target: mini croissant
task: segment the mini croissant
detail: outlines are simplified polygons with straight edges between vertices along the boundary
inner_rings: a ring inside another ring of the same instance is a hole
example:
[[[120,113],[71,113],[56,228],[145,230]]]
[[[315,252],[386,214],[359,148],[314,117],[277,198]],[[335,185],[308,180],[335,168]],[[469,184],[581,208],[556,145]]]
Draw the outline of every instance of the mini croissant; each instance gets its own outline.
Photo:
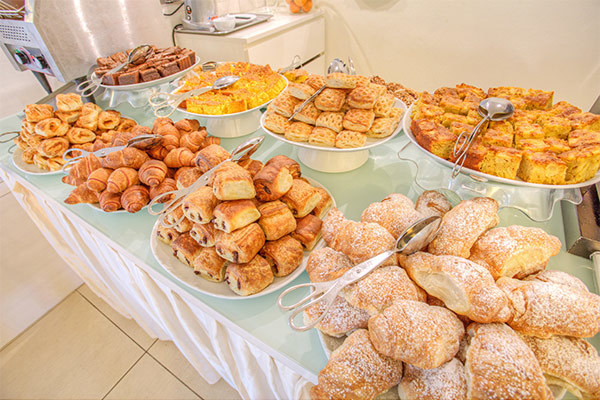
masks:
[[[175,123],[174,126],[183,134],[187,134],[194,131],[198,131],[200,127],[200,124],[198,120],[190,119],[184,119]]]
[[[134,185],[125,190],[121,196],[121,203],[124,209],[130,213],[134,213],[139,211],[146,205],[147,205],[150,199],[149,193],[147,188],[141,185]]]
[[[85,183],[82,183],[73,190],[64,202],[67,204],[90,203],[97,203],[99,200],[98,193],[89,189]]]
[[[159,184],[165,179],[168,169],[165,163],[159,160],[148,160],[140,167],[139,171],[139,178],[141,182],[151,187]]]
[[[95,170],[89,175],[87,179],[86,184],[89,189],[97,192],[101,192],[105,190],[107,186],[107,182],[109,177],[113,171],[112,169],[104,168],[100,168]]]
[[[195,162],[197,166],[201,169],[203,173],[209,170],[214,167],[221,162],[224,161],[230,157],[229,152],[219,145],[215,144],[204,148],[196,154]]]
[[[130,147],[125,148],[125,149],[111,153],[102,159],[102,166],[106,168],[110,168],[115,169],[122,167],[127,167],[131,168],[138,169],[149,159],[148,155],[144,152],[138,149]]]
[[[89,154],[89,155],[83,158],[74,165],[70,170],[68,176],[63,177],[63,182],[74,186],[78,186],[86,182],[89,175],[95,170],[102,167],[100,159],[93,154]]]
[[[193,131],[189,133],[182,136],[179,143],[181,147],[186,147],[192,151],[192,152],[196,152],[200,149],[206,138],[207,134],[206,130],[202,130],[198,131]]]
[[[149,188],[150,199],[153,199],[158,196],[164,193],[171,191],[177,190],[177,186],[175,180],[171,178],[166,178],[159,184],[155,186]],[[159,201],[162,203],[166,202],[172,199],[173,195],[169,195],[171,196],[167,196]]]
[[[134,169],[126,167],[120,167],[122,168],[115,169],[108,178],[106,190],[113,193],[120,193],[124,191],[128,188],[139,183],[138,171]]]
[[[183,147],[179,147],[181,148],[176,148],[170,151],[164,159],[164,163],[169,167],[174,168],[178,168],[188,166],[193,166],[194,157],[194,153],[187,148]]]
[[[99,201],[100,207],[103,211],[108,212],[113,212],[119,210],[121,207],[121,196],[119,193],[115,193],[104,191],[99,197]]]

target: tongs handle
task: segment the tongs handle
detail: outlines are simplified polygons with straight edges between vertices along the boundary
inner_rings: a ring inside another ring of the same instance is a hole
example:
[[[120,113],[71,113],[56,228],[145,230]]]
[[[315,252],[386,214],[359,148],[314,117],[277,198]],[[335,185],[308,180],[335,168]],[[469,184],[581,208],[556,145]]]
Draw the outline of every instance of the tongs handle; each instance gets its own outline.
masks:
[[[464,131],[459,135],[455,143],[452,154],[455,158],[454,166],[452,170],[452,179],[456,178],[462,169],[467,157],[470,148],[477,135],[481,129],[484,123],[488,122],[490,120],[488,116],[486,116],[477,124],[471,133]]]
[[[65,175],[69,173],[68,169],[73,165],[91,153],[85,150],[77,148],[69,148],[63,153],[62,157],[66,162],[62,167],[62,171]],[[80,152],[80,154],[71,158],[67,158],[67,154],[68,155],[75,152]]]
[[[10,137],[5,139],[0,139],[0,143],[7,143],[19,137],[20,133],[19,131],[8,131],[10,132],[5,132],[0,134],[0,138],[1,137],[7,136],[14,135]]]
[[[155,93],[150,96],[148,100],[149,104],[153,107],[153,112],[156,117],[168,117],[174,113],[180,103],[188,98],[201,95],[213,89],[212,86],[204,87],[205,88],[194,89],[184,93],[179,93],[173,94],[162,92]]]
[[[289,326],[294,330],[302,332],[310,329],[317,325],[326,315],[333,304],[341,287],[338,280],[327,282],[310,282],[293,286],[281,293],[277,300],[277,305],[284,310],[293,310],[288,319]],[[326,301],[326,304],[320,316],[315,320],[308,324],[299,326],[294,321],[296,316],[301,313],[307,308],[321,301]],[[313,288],[314,290],[295,304],[287,306],[283,305],[283,298],[296,290],[305,287]]]
[[[288,119],[288,121],[290,121],[300,112],[323,91],[326,87],[326,85],[324,85],[320,88],[312,95],[299,106],[296,109]]]

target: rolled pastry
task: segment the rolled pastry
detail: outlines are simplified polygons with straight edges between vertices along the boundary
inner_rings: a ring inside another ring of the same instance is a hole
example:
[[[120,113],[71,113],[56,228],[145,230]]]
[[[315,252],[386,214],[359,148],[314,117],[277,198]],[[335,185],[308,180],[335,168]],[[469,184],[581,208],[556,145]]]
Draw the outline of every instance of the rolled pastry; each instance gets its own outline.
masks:
[[[406,363],[403,379],[398,386],[398,393],[401,400],[467,400],[467,385],[464,364],[455,357],[448,362],[439,367],[432,369],[423,369]]]
[[[241,264],[235,263],[231,263],[226,267],[225,280],[232,291],[241,296],[247,296],[257,293],[261,291],[273,282],[273,273],[269,264],[265,259],[256,254],[249,262]]]
[[[333,204],[333,200],[329,194],[324,188],[318,187],[313,187],[321,196],[320,200],[315,207],[310,213],[314,215],[320,219],[326,218],[325,217]]]
[[[222,202],[215,207],[213,211],[213,224],[215,228],[224,232],[230,233],[237,229],[242,228],[258,220],[261,216],[261,215],[254,203],[250,200],[234,200]]]
[[[297,220],[297,225],[295,229],[290,235],[301,242],[304,247],[308,250],[312,250],[321,238],[321,234],[322,220],[314,215],[309,214],[304,217]]]
[[[418,197],[415,208],[423,217],[436,216],[443,217],[452,207],[451,203],[447,199],[444,195],[436,191],[431,190],[424,192]]]
[[[293,183],[293,178],[288,168],[285,166],[267,163],[254,177],[253,180],[256,192],[256,198],[261,201],[271,201],[280,199],[285,194],[289,191]]]
[[[220,234],[215,245],[218,254],[223,258],[237,264],[242,264],[250,262],[263,246],[265,242],[265,237],[263,231],[257,223],[253,223],[230,233],[226,233]]]
[[[204,224],[194,223],[190,231],[190,235],[203,247],[214,247],[218,236],[218,231],[215,229],[213,224]]]
[[[300,179],[294,179],[291,187],[280,200],[287,205],[292,211],[293,215],[297,218],[301,218],[309,214],[313,210],[320,200],[320,193],[313,188],[310,184]]]
[[[156,233],[159,240],[160,240],[169,245],[171,245],[174,240],[180,235],[179,231],[178,233],[174,228],[169,228],[162,225],[159,225]]]
[[[192,265],[196,274],[209,281],[214,282],[223,282],[225,279],[225,272],[229,262],[218,255],[214,247],[204,247],[202,251],[194,258]],[[200,225],[204,227],[209,225]]]
[[[192,263],[196,256],[202,251],[203,247],[198,244],[190,235],[188,232],[186,232],[177,237],[171,244],[173,251],[173,255],[186,265],[192,267]]]
[[[423,215],[407,204],[402,202],[384,201],[386,202],[378,202],[370,204],[363,212],[361,216],[361,222],[365,222],[376,223],[380,225],[390,232],[395,239],[398,239],[407,228],[424,217]]]
[[[264,203],[258,206],[258,209],[260,216],[258,223],[265,233],[266,240],[276,240],[294,231],[297,226],[296,221],[290,209],[285,204],[277,200],[270,202]]]
[[[225,162],[215,171],[212,184],[215,196],[220,200],[228,200],[251,199],[255,197],[256,193],[252,178],[249,172],[235,163],[231,162]]]
[[[286,235],[274,241],[267,241],[262,250],[261,254],[271,266],[275,277],[283,277],[292,273],[301,264],[304,254],[303,248],[300,242],[288,235]]]
[[[333,280],[339,277],[349,270],[353,265],[349,258],[345,255],[328,247],[324,247],[311,252],[308,259],[306,269],[311,282],[321,282]]]
[[[182,203],[182,209],[187,218],[196,223],[203,224],[211,222],[213,218],[214,209],[219,202],[215,196],[211,187],[207,186],[203,186],[185,198]]]

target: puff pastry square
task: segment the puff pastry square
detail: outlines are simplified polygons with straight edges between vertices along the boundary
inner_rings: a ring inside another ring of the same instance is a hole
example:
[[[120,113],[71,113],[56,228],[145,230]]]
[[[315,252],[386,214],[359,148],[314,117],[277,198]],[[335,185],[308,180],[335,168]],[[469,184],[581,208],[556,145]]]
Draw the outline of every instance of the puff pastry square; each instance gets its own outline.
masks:
[[[316,90],[320,89],[321,87],[325,86],[325,81],[326,83],[325,77],[315,74],[311,74],[304,83],[310,86]]]
[[[373,123],[375,116],[374,112],[372,110],[356,109],[350,109],[344,116],[343,121],[343,125],[344,129],[349,130],[360,132],[367,132],[371,127]]]
[[[289,83],[288,88],[289,94],[294,97],[301,100],[305,100],[315,93],[315,88],[305,83]]]
[[[334,147],[337,133],[329,128],[323,127],[315,127],[310,135],[308,140],[309,144],[320,146],[329,147]]]
[[[365,145],[367,139],[367,135],[363,133],[349,130],[345,130],[336,135],[336,140],[335,147],[342,148],[354,148],[361,147]]]
[[[356,87],[356,80],[350,75],[344,73],[338,72],[334,72],[336,73],[331,73],[327,75],[326,80],[326,86],[330,88],[348,89],[352,89]]]
[[[395,102],[395,99],[393,95],[386,93],[383,95],[379,96],[373,107],[374,112],[376,117],[385,117],[389,116],[391,110]]]
[[[344,114],[341,112],[322,112],[317,119],[315,123],[316,127],[324,127],[332,130],[338,133],[343,129],[343,120]]]
[[[384,138],[390,136],[394,132],[398,125],[398,121],[392,118],[376,118],[373,123],[371,127],[367,132],[367,137],[380,138]]]
[[[317,119],[321,112],[315,107],[314,102],[310,102],[301,111],[294,116],[295,120],[306,123],[311,125],[315,125]],[[300,104],[295,107],[295,111],[301,106]]]
[[[322,111],[332,111],[336,112],[341,110],[344,104],[346,96],[346,92],[340,89],[326,88],[316,97],[314,103],[317,108]]]
[[[290,123],[287,118],[279,114],[275,113],[271,113],[265,117],[264,126],[271,131],[278,134],[284,134],[286,129],[289,127]]]
[[[349,106],[353,108],[366,109],[373,109],[377,100],[379,96],[378,92],[374,89],[369,87],[361,86],[363,87],[358,87],[350,91],[347,97],[346,101]]]
[[[289,126],[285,133],[285,138],[289,140],[300,142],[304,142],[308,141],[308,140],[313,128],[312,126],[306,123],[302,122],[292,122]]]
[[[300,101],[294,97],[289,94],[288,92],[284,92],[274,100],[271,104],[272,109],[277,113],[283,116],[289,118],[293,114],[294,108]]]
[[[396,107],[392,107],[388,116],[390,118],[394,118],[398,120],[398,121],[402,118],[404,114],[404,110],[400,108]]]
[[[384,95],[386,92],[387,94],[387,89],[385,85],[373,83],[369,83],[368,87],[373,90],[377,93],[378,97]]]

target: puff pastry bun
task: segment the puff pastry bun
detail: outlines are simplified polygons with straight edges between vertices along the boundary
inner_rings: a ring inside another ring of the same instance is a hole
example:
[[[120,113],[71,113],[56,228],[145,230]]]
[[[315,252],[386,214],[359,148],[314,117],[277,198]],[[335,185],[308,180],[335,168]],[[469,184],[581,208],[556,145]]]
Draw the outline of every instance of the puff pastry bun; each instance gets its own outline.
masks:
[[[301,219],[312,211],[320,200],[320,193],[308,183],[300,179],[294,179],[291,188],[287,191],[285,195],[281,197],[281,201],[287,205],[291,209],[294,216]]]
[[[269,264],[265,259],[257,255],[246,263],[242,264],[235,263],[231,263],[226,267],[225,280],[228,284],[231,290],[242,296],[246,296],[254,294],[261,291],[273,282],[274,278],[273,273]]]
[[[321,113],[318,117],[315,122],[316,127],[322,127],[327,128],[334,131],[334,132],[339,133],[343,128],[343,120],[344,114],[341,112],[334,112],[326,111]]]
[[[214,282],[223,282],[225,279],[225,272],[229,262],[218,255],[214,247],[204,247],[199,253],[192,262],[192,266],[196,274],[209,281]]]
[[[230,233],[237,229],[242,228],[259,219],[261,215],[254,203],[250,200],[234,200],[232,201],[226,201],[219,204],[214,208],[213,215],[213,223],[215,228],[225,232]]]
[[[265,233],[266,240],[276,240],[294,231],[297,225],[294,217],[290,209],[285,204],[277,200],[270,202],[264,203],[258,206],[258,209],[260,216],[258,223]]]
[[[262,251],[263,256],[271,266],[275,277],[283,277],[292,273],[301,263],[303,258],[304,252],[303,248],[300,242],[289,235],[286,235],[274,241],[267,241]]]
[[[333,147],[335,146],[336,138],[336,132],[328,128],[322,127],[315,127],[309,136],[308,140],[309,144],[316,145],[316,146]]]

